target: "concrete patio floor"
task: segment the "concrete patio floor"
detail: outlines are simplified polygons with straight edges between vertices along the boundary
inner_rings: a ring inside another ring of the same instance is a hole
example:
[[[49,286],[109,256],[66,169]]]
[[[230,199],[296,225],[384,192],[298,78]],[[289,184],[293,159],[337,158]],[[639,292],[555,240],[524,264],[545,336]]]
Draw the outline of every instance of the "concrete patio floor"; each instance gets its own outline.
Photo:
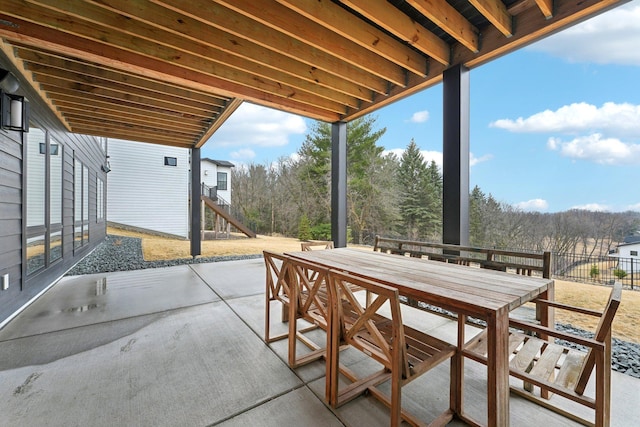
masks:
[[[292,371],[286,363],[287,340],[266,345],[263,340],[265,270],[262,259],[205,264],[195,264],[159,269],[65,277],[4,327],[0,335],[0,425],[13,426],[350,426],[385,426],[389,424],[388,410],[371,396],[363,396],[333,411],[323,403],[325,363],[317,362]],[[403,406],[427,422],[448,406],[449,367],[446,362],[403,389]],[[613,371],[612,426],[635,426],[640,421],[640,380]],[[529,402],[512,395],[510,402],[512,426],[569,426],[577,424]],[[467,361],[465,405],[467,412],[481,420],[485,419],[486,404],[482,397],[484,367]],[[406,322],[448,341],[455,342],[456,323],[441,317],[414,311],[407,307]],[[358,374],[372,368],[370,360],[354,350],[346,350],[340,360]],[[275,311],[274,332],[286,330]],[[322,341],[322,333],[317,330],[315,339]],[[462,422],[455,420],[449,425],[464,426]]]

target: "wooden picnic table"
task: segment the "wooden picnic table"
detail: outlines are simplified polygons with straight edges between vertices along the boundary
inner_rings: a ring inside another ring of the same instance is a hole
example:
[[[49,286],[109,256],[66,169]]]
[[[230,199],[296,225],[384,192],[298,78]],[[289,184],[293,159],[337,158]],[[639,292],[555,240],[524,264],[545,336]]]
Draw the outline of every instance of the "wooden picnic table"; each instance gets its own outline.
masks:
[[[484,319],[487,324],[488,344],[487,367],[487,421],[490,426],[509,426],[509,363],[508,344],[510,311],[538,297],[554,300],[554,282],[550,279],[533,277],[402,256],[344,248],[334,250],[295,252],[286,253],[292,257],[380,282],[398,289],[401,295],[458,313],[458,347],[461,351],[465,347],[464,326],[467,316]],[[460,375],[455,392],[456,396],[455,411],[457,417],[474,425],[480,424],[464,414],[464,375]],[[553,325],[553,309],[546,309],[541,312],[541,324],[546,326]],[[459,357],[458,372],[464,373],[464,357]]]

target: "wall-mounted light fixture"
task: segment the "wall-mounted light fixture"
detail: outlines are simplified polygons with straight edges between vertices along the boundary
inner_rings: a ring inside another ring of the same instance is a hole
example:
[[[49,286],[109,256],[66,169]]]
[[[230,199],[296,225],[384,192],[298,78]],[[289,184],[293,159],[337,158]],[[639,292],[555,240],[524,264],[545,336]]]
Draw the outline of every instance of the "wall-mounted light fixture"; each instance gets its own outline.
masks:
[[[29,132],[29,102],[22,96],[5,93],[1,93],[1,106],[2,128],[17,131]]]
[[[19,88],[19,82],[14,75],[7,70],[0,69],[0,126],[4,129],[19,131],[28,132],[29,128],[29,102],[22,96],[14,94]]]
[[[106,173],[109,173],[111,170],[109,160],[110,156],[106,156],[105,162],[102,166],[101,164],[101,170]]]
[[[9,70],[0,69],[0,89],[4,92],[11,93],[15,93],[19,88],[19,83],[15,76],[8,71]]]

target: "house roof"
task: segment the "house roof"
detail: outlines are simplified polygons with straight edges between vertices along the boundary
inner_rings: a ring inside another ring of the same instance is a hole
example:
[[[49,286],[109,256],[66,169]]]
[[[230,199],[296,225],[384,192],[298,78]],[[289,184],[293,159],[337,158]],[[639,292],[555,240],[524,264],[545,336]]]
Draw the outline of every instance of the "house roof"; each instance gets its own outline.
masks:
[[[620,246],[636,244],[640,244],[640,234],[635,234],[627,236],[623,239],[623,243]]]
[[[475,67],[624,2],[616,0],[379,0],[208,0],[133,2],[126,0],[83,1],[31,0],[3,0],[0,6],[0,56],[6,57],[71,132],[188,147],[200,147],[244,100],[327,122],[348,121],[441,82],[443,71],[455,64]]]
[[[218,166],[227,167],[231,168],[234,167],[235,167],[235,165],[228,161],[220,160],[216,160],[208,158],[202,158],[201,161],[207,161],[212,163]]]

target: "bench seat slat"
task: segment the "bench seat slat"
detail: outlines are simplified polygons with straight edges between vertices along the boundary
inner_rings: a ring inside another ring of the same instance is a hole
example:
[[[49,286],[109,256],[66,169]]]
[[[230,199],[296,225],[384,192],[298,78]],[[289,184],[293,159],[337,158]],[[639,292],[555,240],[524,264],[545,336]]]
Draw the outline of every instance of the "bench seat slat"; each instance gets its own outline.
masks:
[[[556,384],[569,389],[574,389],[580,377],[587,353],[580,352],[575,350],[569,350],[555,381]]]
[[[541,356],[535,366],[530,370],[531,375],[542,378],[553,381],[553,377],[558,361],[565,351],[564,347],[554,344],[546,342],[546,346]]]
[[[524,372],[529,372],[539,352],[544,344],[543,341],[536,339],[528,339],[531,337],[525,337],[527,338],[522,348],[510,362],[510,368],[513,369]]]

